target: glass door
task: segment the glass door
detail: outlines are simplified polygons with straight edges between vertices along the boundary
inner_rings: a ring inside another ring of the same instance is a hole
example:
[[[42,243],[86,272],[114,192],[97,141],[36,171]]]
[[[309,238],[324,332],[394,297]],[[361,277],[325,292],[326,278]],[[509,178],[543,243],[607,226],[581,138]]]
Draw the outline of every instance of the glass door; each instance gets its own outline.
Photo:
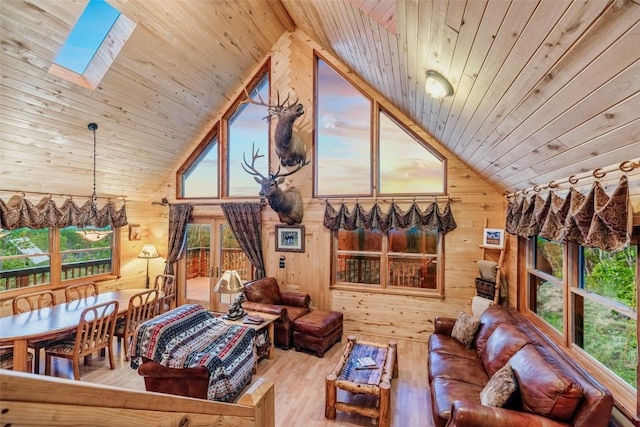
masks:
[[[213,292],[216,283],[225,270],[236,270],[244,281],[252,279],[253,269],[248,259],[240,247],[230,227],[224,219],[203,218],[194,220],[194,222],[187,225],[186,272],[186,302],[199,304],[210,310],[218,312],[226,312],[230,303],[234,300],[237,294],[222,294]]]

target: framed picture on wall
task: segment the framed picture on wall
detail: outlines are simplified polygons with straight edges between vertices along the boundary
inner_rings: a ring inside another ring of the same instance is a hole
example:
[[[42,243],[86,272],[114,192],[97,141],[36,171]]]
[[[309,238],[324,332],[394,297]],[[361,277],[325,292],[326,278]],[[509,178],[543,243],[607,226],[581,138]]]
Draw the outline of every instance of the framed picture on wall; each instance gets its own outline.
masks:
[[[141,226],[138,224],[130,224],[129,227],[129,240],[132,241],[137,240],[141,240]]]
[[[493,248],[502,249],[504,245],[504,230],[502,229],[485,228],[483,235],[483,241],[482,246],[489,248]]]
[[[276,230],[275,237],[276,241],[275,250],[283,252],[304,252],[305,235],[304,234],[304,226],[300,225],[296,226],[292,225],[276,225],[275,232]]]

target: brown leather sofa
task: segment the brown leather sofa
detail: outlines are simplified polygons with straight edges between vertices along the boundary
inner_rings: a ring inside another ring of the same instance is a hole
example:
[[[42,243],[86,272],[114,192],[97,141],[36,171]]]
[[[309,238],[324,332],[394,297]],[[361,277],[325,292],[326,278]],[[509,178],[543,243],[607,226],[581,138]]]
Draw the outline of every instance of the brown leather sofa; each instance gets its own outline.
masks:
[[[271,277],[267,277],[246,282],[244,286],[244,292],[246,301],[241,304],[245,310],[262,312],[281,316],[275,323],[275,344],[285,350],[289,349],[293,344],[293,322],[304,315],[309,312],[310,295],[294,292],[281,291],[275,278]]]
[[[429,338],[428,373],[434,421],[437,427],[484,427],[552,426],[605,427],[609,424],[613,403],[612,395],[597,381],[568,357],[565,353],[537,331],[529,321],[517,311],[494,305],[486,309],[480,317],[480,325],[475,335],[472,347],[468,349],[451,335],[456,318],[436,317],[433,334]],[[517,389],[509,403],[503,407],[482,406],[480,395],[491,376],[507,363],[511,365],[517,384]]]

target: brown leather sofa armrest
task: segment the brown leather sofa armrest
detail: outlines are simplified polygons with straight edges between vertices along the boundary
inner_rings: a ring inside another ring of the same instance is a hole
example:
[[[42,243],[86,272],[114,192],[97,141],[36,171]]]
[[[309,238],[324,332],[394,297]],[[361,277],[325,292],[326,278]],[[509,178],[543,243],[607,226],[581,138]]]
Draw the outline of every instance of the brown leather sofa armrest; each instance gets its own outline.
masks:
[[[182,368],[174,368],[166,367],[156,362],[147,359],[138,367],[138,374],[145,377],[166,378],[181,378],[185,379],[192,378],[209,378],[209,371],[205,366],[184,369]]]
[[[246,310],[250,311],[254,311],[266,313],[280,316],[284,320],[287,316],[287,311],[284,306],[278,305],[268,304],[250,301],[246,301],[242,303],[242,307]]]
[[[434,322],[434,334],[451,335],[452,330],[456,320],[456,318],[449,317],[437,316]]]
[[[570,427],[570,424],[560,422],[530,413],[521,412],[502,408],[491,407],[466,401],[455,401],[452,406],[450,419],[446,426],[449,427],[511,427],[516,426],[539,427]]]
[[[283,292],[281,291],[282,304],[285,305],[297,307],[304,307],[308,309],[310,304],[310,295],[296,292],[286,292],[288,291]]]

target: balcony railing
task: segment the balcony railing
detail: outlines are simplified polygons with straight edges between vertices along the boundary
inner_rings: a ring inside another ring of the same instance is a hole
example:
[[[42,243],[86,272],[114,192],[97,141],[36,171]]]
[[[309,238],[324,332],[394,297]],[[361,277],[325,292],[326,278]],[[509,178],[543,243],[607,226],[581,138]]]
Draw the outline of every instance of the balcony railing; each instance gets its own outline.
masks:
[[[39,267],[32,267],[10,270],[0,271],[0,291],[8,290],[48,283],[50,282],[50,266],[41,266]],[[67,280],[109,273],[112,269],[110,257],[105,259],[99,259],[62,264],[61,280]]]
[[[209,277],[210,273],[210,248],[204,247],[188,248],[186,252],[187,274],[187,279],[202,277]],[[221,271],[230,270],[236,270],[244,280],[249,280],[252,276],[252,271],[251,264],[244,253],[242,249],[223,248],[222,250]]]

